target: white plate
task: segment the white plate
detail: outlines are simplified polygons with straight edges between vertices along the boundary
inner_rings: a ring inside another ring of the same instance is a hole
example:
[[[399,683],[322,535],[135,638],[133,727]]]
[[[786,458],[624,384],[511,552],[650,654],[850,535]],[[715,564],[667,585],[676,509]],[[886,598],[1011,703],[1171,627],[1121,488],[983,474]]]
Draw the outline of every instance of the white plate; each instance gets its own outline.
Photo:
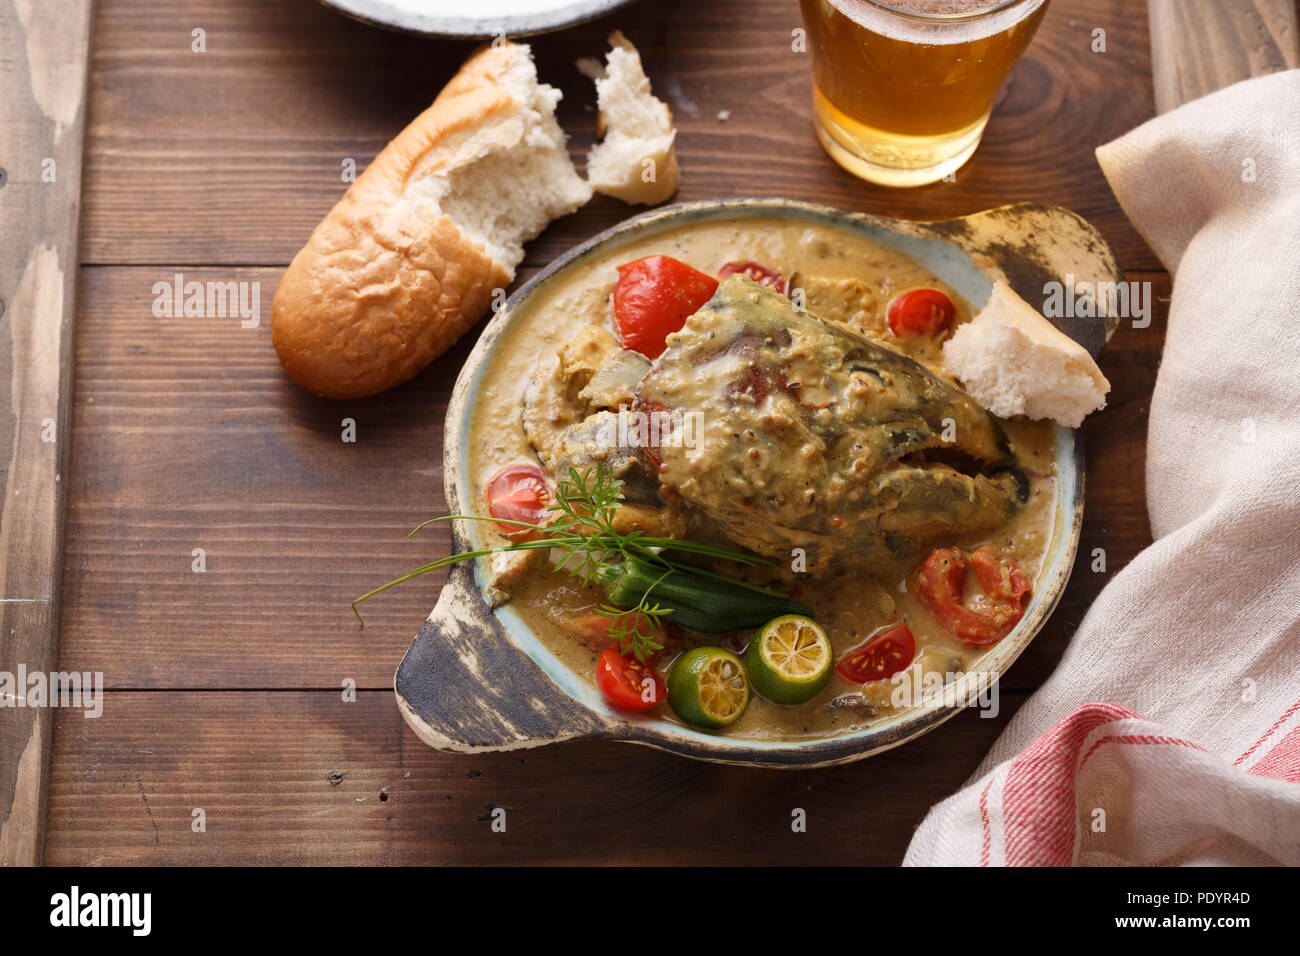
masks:
[[[501,35],[513,37],[556,30],[593,19],[626,4],[632,0],[321,0],[353,17],[382,26],[439,36],[485,38]]]

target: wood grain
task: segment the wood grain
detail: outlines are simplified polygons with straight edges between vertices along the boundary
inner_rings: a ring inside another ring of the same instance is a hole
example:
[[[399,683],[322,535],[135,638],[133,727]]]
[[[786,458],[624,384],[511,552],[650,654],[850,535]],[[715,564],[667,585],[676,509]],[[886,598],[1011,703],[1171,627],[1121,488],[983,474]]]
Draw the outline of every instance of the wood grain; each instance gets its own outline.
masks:
[[[1250,77],[1300,67],[1300,33],[1297,29],[1297,8],[1295,0],[1148,0],[1154,94],[1157,113],[1164,113],[1180,105]]]
[[[450,388],[472,344],[465,340],[408,385],[368,400],[332,403],[306,394],[287,380],[270,345],[267,321],[246,330],[237,318],[154,318],[151,285],[173,279],[174,269],[86,268],[77,349],[79,380],[72,424],[77,437],[70,478],[65,588],[64,664],[101,670],[112,687],[336,687],[348,676],[369,687],[389,686],[397,662],[436,599],[442,579],[435,574],[368,604],[364,631],[349,609],[352,599],[449,549],[449,537],[442,527],[403,541],[418,522],[443,511],[441,430]],[[280,270],[183,269],[185,280],[259,283],[266,313]],[[344,419],[355,422],[355,443],[344,442]],[[203,572],[196,572],[194,549],[203,549]]]
[[[796,864],[846,865],[897,864],[924,812],[965,780],[1024,699],[1004,693],[996,719],[965,711],[929,735],[862,763],[817,771],[767,771],[699,763],[630,744],[582,742],[512,753],[457,756],[432,752],[402,723],[389,692],[361,693],[355,703],[344,703],[336,693],[157,693],[110,693],[98,720],[63,710],[58,717],[49,828],[51,865],[165,864],[170,865],[299,864],[385,865],[530,863],[683,865]],[[506,808],[506,832],[492,832],[490,815],[496,807]],[[807,833],[791,831],[793,809],[807,811]],[[194,831],[195,809],[205,811],[206,832]],[[640,827],[644,821],[669,821],[669,826]]]
[[[75,291],[78,271],[76,254],[86,85],[92,3],[88,0],[0,0],[0,218],[6,237],[0,253],[0,396],[0,526],[0,670],[14,681],[13,694],[0,701],[0,865],[32,865],[41,862],[51,721],[48,711],[26,705],[26,686],[17,685],[22,672],[49,674],[56,663],[68,426]]]
[[[286,264],[342,192],[341,163],[351,157],[361,167],[430,101],[472,48],[471,44],[388,33],[347,19],[315,3],[292,0],[190,0],[184,3],[103,0],[97,28],[88,152],[83,261],[96,264]],[[1110,195],[1092,151],[1152,115],[1146,9],[1132,0],[1053,0],[1040,32],[1006,87],[978,152],[953,182],[900,192],[867,185],[842,170],[823,153],[812,132],[808,56],[791,51],[791,31],[801,24],[794,0],[724,0],[703,4],[640,2],[588,25],[531,40],[542,78],[565,91],[559,113],[579,162],[594,135],[594,91],[572,65],[577,57],[602,52],[608,31],[620,27],[640,48],[657,90],[674,109],[683,177],[680,200],[756,195],[785,196],[895,217],[944,219],[1015,201],[1039,201],[1071,207],[1102,230],[1127,268],[1161,268]],[[605,198],[558,222],[528,247],[529,262],[542,263],[630,214],[626,204]],[[206,28],[206,53],[192,53],[191,30]],[[1106,30],[1106,52],[1093,52],[1095,29]]]
[[[966,712],[914,743],[854,766],[788,773],[717,767],[612,742],[567,744],[517,754],[459,757],[429,751],[403,724],[391,692],[392,670],[440,591],[433,577],[369,603],[361,631],[346,606],[355,595],[447,549],[445,533],[401,540],[413,523],[442,509],[441,428],[448,394],[471,343],[464,342],[405,387],[360,403],[327,403],[303,394],[282,376],[266,335],[270,297],[284,265],[344,188],[339,164],[351,155],[362,167],[452,73],[470,46],[372,30],[305,0],[101,0],[97,15],[87,153],[64,570],[61,669],[101,670],[110,691],[101,719],[57,711],[46,858],[52,863],[897,863],[925,809],[964,782],[1024,696],[1051,672],[1096,592],[1149,541],[1142,482],[1147,407],[1163,341],[1164,301],[1147,329],[1122,326],[1100,361],[1113,386],[1108,408],[1087,422],[1088,501],[1078,563],[1059,610],[1002,682],[1003,713],[993,721]],[[807,64],[788,49],[798,10],[790,0],[718,0],[710,5],[642,2],[599,22],[534,41],[543,77],[566,91],[561,113],[578,156],[590,141],[592,92],[571,61],[601,48],[609,28],[627,30],[680,121],[685,199],[753,194],[786,195],[894,216],[941,219],[1020,199],[1068,205],[1102,228],[1131,275],[1168,300],[1168,277],[1125,220],[1097,168],[1091,150],[1151,115],[1145,6],[1122,0],[1054,0],[1031,51],[1014,74],[977,156],[954,182],[896,194],[859,183],[823,155],[809,129]],[[262,322],[244,329],[237,318],[156,318],[152,286],[180,272],[189,280],[261,282]],[[598,200],[533,241],[520,282],[563,250],[634,211],[614,200]],[[651,843],[626,839],[628,817],[672,820]],[[487,817],[494,806],[509,807],[507,834],[492,834]],[[809,810],[808,834],[790,833],[791,808]],[[339,698],[345,678],[363,688],[352,705]],[[206,29],[207,53],[191,52],[193,29]],[[357,442],[342,442],[342,418],[356,420]],[[207,833],[191,830],[195,807],[208,812]],[[1090,51],[1097,28],[1106,30],[1107,53]],[[1090,570],[1096,547],[1105,548],[1106,572]],[[194,548],[204,548],[206,571],[193,572]]]

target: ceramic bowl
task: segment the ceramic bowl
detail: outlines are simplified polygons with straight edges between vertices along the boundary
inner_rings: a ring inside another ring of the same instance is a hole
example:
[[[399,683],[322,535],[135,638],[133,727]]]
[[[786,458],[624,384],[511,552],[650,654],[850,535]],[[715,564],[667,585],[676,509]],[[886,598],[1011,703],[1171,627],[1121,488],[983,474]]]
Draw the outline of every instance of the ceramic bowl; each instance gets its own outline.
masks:
[[[941,724],[1007,670],[1042,627],[1057,604],[1071,574],[1080,533],[1084,495],[1083,454],[1074,432],[1057,426],[1054,433],[1058,488],[1053,536],[1024,617],[1010,635],[989,649],[947,694],[947,700],[903,710],[860,729],[817,738],[770,740],[704,732],[661,718],[630,714],[609,708],[594,685],[563,665],[508,605],[493,610],[482,595],[479,568],[468,563],[455,566],[437,604],[415,638],[396,672],[395,689],[402,715],[423,741],[440,750],[467,753],[525,748],[572,739],[608,739],[638,743],[705,760],[774,767],[820,766],[853,761],[895,747]],[[451,513],[473,513],[467,457],[471,413],[503,332],[528,311],[533,294],[590,257],[689,223],[779,218],[817,223],[899,250],[948,283],[977,310],[986,303],[994,277],[1005,280],[1029,301],[1042,301],[1044,284],[1073,275],[1077,281],[1121,281],[1114,255],[1095,229],[1065,209],[1025,204],[1003,207],[948,221],[925,223],[886,219],[783,199],[749,199],[678,204],[638,215],[569,251],[517,291],[485,328],[457,380],[446,418],[444,473],[447,505]],[[1058,320],[1062,330],[1097,355],[1117,319]],[[478,530],[462,520],[453,524],[453,547],[458,551],[474,548]]]

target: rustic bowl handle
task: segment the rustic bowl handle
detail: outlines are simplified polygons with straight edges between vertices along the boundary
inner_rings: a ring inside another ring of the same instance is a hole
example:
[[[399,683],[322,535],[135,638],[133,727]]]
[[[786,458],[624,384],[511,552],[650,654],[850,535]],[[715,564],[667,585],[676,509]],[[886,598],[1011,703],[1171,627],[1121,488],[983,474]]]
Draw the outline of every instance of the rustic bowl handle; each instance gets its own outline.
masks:
[[[1032,203],[1019,203],[986,210],[943,222],[910,224],[906,231],[928,238],[938,239],[965,251],[985,274],[1004,279],[1023,299],[1040,309],[1046,282],[1064,282],[1071,274],[1076,281],[1122,283],[1125,279],[1114,253],[1098,230],[1075,212],[1063,208]],[[1053,325],[1098,358],[1120,321],[1120,317],[1048,316]]]
[[[560,690],[531,658],[515,644],[476,586],[470,563],[455,566],[434,609],[405,655],[395,674],[395,689],[403,717],[422,740],[438,750],[465,753],[532,747],[574,738],[612,735],[598,716]]]

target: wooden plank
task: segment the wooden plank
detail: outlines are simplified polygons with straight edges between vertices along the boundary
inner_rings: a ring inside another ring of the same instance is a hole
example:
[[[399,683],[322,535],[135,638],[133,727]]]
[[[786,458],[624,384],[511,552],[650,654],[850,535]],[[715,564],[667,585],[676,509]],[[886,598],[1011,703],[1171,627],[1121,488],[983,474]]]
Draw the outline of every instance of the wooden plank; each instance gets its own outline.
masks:
[[[432,99],[472,46],[376,30],[313,3],[282,0],[103,0],[97,28],[88,147],[83,261],[98,264],[200,264],[285,265],[344,189],[341,163],[351,157],[361,166]],[[791,0],[719,0],[691,8],[689,17],[657,3],[640,3],[581,27],[532,40],[543,79],[564,89],[561,117],[578,157],[594,137],[593,88],[572,66],[576,56],[601,52],[607,31],[619,26],[640,46],[657,90],[675,108],[683,176],[680,200],[775,194],[892,216],[939,220],[1014,201],[1035,200],[1068,206],[1099,226],[1128,268],[1161,268],[1112,198],[1092,151],[1150,116],[1149,50],[1145,6],[1128,0],[1054,0],[1036,39],[1010,80],[977,155],[953,182],[902,192],[866,185],[842,170],[823,153],[812,132],[808,56],[790,49],[799,14]],[[529,248],[530,262],[541,263],[636,210],[615,200],[601,199],[553,226]],[[192,53],[191,30],[206,29],[206,53]],[[1094,30],[1105,30],[1105,52],[1094,52]]]
[[[72,327],[78,270],[76,256],[87,67],[92,4],[87,0],[0,0],[0,218],[6,237],[0,249],[0,394],[7,397],[0,405],[0,673],[8,677],[0,705],[0,865],[32,865],[41,863],[51,722],[48,710],[29,706],[23,673],[48,675],[56,663],[64,497],[71,384]]]
[[[1164,113],[1184,103],[1253,76],[1300,67],[1300,33],[1297,29],[1297,8],[1295,0],[1148,0],[1154,94],[1157,113]]]
[[[314,399],[290,384],[278,366],[265,324],[245,330],[238,318],[154,318],[152,284],[174,281],[175,269],[85,267],[76,357],[79,372],[68,505],[62,667],[102,672],[114,688],[326,688],[350,676],[363,687],[388,687],[396,664],[441,590],[441,574],[393,591],[366,605],[367,628],[360,631],[349,609],[350,599],[448,549],[447,533],[434,528],[411,542],[402,538],[420,520],[446,511],[442,493],[442,424],[450,389],[470,346],[465,340],[406,387],[366,401],[337,403]],[[1162,345],[1165,302],[1159,301],[1150,329],[1120,328],[1101,361],[1114,387],[1108,408],[1087,423],[1088,495],[1079,567],[1056,615],[1007,678],[1017,688],[1034,687],[1051,671],[1091,600],[1107,579],[1149,541],[1142,482],[1146,411]],[[181,269],[186,281],[259,283],[267,301],[279,269]],[[1133,273],[1134,281],[1153,281],[1156,300],[1169,296],[1164,274]],[[1107,574],[1089,571],[1094,546],[1107,548]],[[356,443],[342,442],[342,419],[356,421]],[[194,548],[204,548],[205,572],[193,572]]]
[[[438,527],[410,542],[402,540],[416,523],[443,510],[441,433],[450,387],[472,344],[465,340],[411,384],[366,401],[330,403],[303,393],[284,376],[269,341],[269,297],[281,270],[182,269],[186,281],[259,283],[265,312],[259,327],[244,329],[239,318],[154,318],[152,285],[174,282],[175,269],[86,268],[77,343],[78,391],[75,405],[64,598],[63,666],[103,670],[110,687],[336,687],[345,676],[371,687],[390,686],[395,665],[436,599],[442,577],[433,575],[367,607],[367,629],[358,628],[349,601],[449,548],[448,532]],[[344,419],[355,422],[355,442],[344,442]]]
[[[266,336],[270,297],[283,265],[342,190],[341,159],[365,162],[432,97],[470,47],[369,29],[310,2],[100,0],[93,67],[83,251],[82,279],[65,562],[61,669],[102,670],[111,691],[99,720],[58,710],[48,826],[50,863],[426,863],[430,862],[897,863],[925,809],[964,782],[1027,691],[1049,674],[1097,590],[1149,540],[1142,484],[1146,410],[1163,337],[1163,303],[1150,329],[1122,328],[1101,360],[1115,391],[1084,432],[1089,460],[1088,507],[1076,574],[1054,618],[1004,680],[1003,713],[994,721],[966,713],[915,743],[854,766],[789,774],[709,766],[626,745],[587,742],[513,754],[454,758],[424,748],[400,720],[389,689],[393,667],[437,595],[439,581],[407,587],[371,605],[361,632],[346,607],[353,595],[448,547],[445,534],[402,542],[412,522],[442,509],[441,425],[447,397],[468,341],[395,393],[358,403],[319,403],[283,379]],[[807,62],[788,49],[798,14],[788,0],[717,0],[686,17],[644,2],[594,24],[534,41],[543,77],[566,90],[561,112],[578,156],[590,140],[592,90],[571,67],[616,25],[630,33],[682,125],[683,198],[776,193],[891,215],[938,219],[1021,198],[1068,204],[1101,227],[1131,271],[1159,267],[1109,195],[1091,150],[1150,114],[1146,9],[1117,0],[1057,0],[1003,97],[980,152],[956,182],[898,193],[862,185],[826,159],[809,131]],[[261,283],[261,320],[155,317],[153,286],[179,272],[188,279]],[[524,277],[567,247],[634,211],[600,199],[532,243]],[[626,820],[670,817],[675,825],[651,845],[626,841]],[[512,807],[507,835],[490,832],[490,807]],[[371,690],[345,705],[337,688],[345,678]],[[809,833],[790,833],[790,810],[809,809]],[[1090,571],[1091,549],[1106,548],[1107,574]],[[358,442],[341,442],[341,418],[357,420]],[[1168,296],[1168,277],[1130,274]],[[193,809],[207,811],[207,833],[193,832]],[[192,52],[194,28],[205,29],[207,53]],[[1106,30],[1107,53],[1092,53],[1095,29]],[[200,546],[207,570],[191,570]]]
[[[738,864],[896,865],[926,809],[963,783],[1024,698],[1002,694],[1000,714],[988,720],[969,710],[907,746],[853,765],[816,771],[771,771],[706,764],[623,743],[574,743],[521,752],[469,756],[440,754],[428,748],[404,725],[388,692],[361,693],[353,704],[334,693],[109,693],[99,719],[59,711],[49,823],[49,862],[54,865],[169,864],[341,864],[368,865],[540,863],[699,865]],[[792,812],[799,807],[807,813],[807,832],[792,832]],[[506,807],[506,832],[492,832],[491,813]],[[640,822],[665,819],[673,822],[637,837]],[[202,809],[206,830],[196,833],[194,811]]]

